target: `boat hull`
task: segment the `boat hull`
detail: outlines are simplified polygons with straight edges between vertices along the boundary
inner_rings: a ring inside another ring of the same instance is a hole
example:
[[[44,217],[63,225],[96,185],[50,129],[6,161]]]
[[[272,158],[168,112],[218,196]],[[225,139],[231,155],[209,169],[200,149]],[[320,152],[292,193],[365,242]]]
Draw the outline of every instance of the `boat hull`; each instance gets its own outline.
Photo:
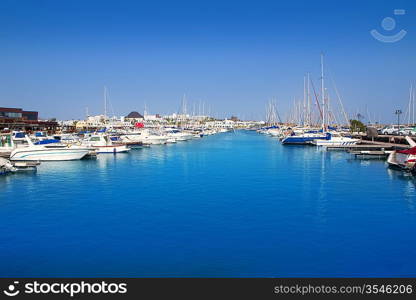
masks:
[[[106,153],[125,153],[130,151],[130,148],[126,147],[128,146],[121,145],[115,146],[117,145],[113,145],[111,146],[93,146],[97,153],[103,154]]]
[[[387,162],[390,167],[403,170],[406,171],[413,171],[415,170],[416,162],[416,155],[411,155],[400,153],[393,151],[388,157]]]
[[[317,139],[312,141],[313,144],[319,146],[344,146],[355,145],[361,140],[355,139],[350,139],[332,140],[327,140]]]
[[[80,160],[90,152],[86,149],[47,149],[31,150],[20,149],[12,152],[9,160],[16,161],[59,161]]]
[[[295,136],[288,136],[282,140],[282,144],[291,144],[304,145],[309,144],[313,141],[319,139],[325,139],[328,137],[324,136],[307,137]]]

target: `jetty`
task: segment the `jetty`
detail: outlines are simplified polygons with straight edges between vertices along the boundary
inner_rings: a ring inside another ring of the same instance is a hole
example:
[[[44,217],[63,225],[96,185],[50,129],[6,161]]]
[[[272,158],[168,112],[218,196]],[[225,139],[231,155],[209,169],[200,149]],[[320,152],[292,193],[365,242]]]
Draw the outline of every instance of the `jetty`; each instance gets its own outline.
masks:
[[[355,151],[362,150],[387,150],[385,149],[394,150],[402,150],[407,149],[411,146],[408,145],[391,143],[376,142],[366,141],[359,144],[351,145],[344,145],[330,146],[326,146],[327,150],[357,150]]]
[[[390,153],[396,150],[403,150],[411,148],[408,144],[403,144],[407,142],[404,136],[393,137],[396,139],[391,139],[391,136],[380,136],[380,138],[373,138],[372,137],[370,141],[367,136],[358,136],[361,138],[361,142],[357,144],[353,145],[345,145],[329,146],[325,148],[329,151],[346,151],[354,156],[359,159],[387,159]],[[389,142],[394,141],[396,142]]]

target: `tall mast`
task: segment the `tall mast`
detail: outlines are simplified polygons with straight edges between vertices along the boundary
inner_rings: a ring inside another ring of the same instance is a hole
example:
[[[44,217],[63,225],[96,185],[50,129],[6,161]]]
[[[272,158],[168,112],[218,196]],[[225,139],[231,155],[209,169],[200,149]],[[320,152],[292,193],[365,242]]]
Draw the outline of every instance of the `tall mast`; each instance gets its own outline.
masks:
[[[306,124],[306,115],[307,117],[306,110],[306,76],[304,76],[303,85],[304,98],[303,99],[303,126],[307,125]]]
[[[321,53],[321,86],[322,104],[323,107],[322,124],[323,129],[325,132],[326,120],[325,113],[326,115],[325,106],[325,98],[324,81],[324,74],[323,57],[323,53]]]
[[[309,72],[308,74],[307,92],[308,94],[308,105],[307,114],[308,126],[311,126],[311,95],[309,85]]]
[[[409,126],[411,121],[412,106],[411,108],[413,94],[412,87],[412,86],[411,84],[409,91],[409,99],[407,111],[408,112],[407,115],[407,122]]]
[[[104,87],[104,118],[106,121],[107,113],[107,89],[105,85]]]
[[[415,89],[413,88],[413,84],[412,87],[412,93],[413,91],[412,96],[413,110],[412,125],[416,124],[415,123]]]

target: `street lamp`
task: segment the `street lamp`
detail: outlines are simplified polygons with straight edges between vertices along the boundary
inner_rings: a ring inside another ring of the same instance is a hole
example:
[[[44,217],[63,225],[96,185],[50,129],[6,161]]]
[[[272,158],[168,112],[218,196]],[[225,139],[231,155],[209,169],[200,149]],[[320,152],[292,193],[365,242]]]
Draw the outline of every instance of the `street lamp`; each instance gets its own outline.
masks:
[[[398,123],[397,121],[398,127],[398,133],[400,136],[400,114],[402,114],[402,111],[400,110],[396,110],[395,113],[397,115]]]

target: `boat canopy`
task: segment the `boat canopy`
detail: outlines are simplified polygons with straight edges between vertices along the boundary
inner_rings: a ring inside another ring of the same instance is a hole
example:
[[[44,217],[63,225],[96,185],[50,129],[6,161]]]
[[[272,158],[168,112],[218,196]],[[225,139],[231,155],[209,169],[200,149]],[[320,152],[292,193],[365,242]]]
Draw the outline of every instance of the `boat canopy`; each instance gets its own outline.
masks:
[[[47,144],[58,143],[61,141],[54,139],[47,139],[39,141],[35,143],[33,144],[35,145],[42,145]]]
[[[24,138],[25,137],[25,133],[23,132],[16,132],[14,135],[15,138]]]

